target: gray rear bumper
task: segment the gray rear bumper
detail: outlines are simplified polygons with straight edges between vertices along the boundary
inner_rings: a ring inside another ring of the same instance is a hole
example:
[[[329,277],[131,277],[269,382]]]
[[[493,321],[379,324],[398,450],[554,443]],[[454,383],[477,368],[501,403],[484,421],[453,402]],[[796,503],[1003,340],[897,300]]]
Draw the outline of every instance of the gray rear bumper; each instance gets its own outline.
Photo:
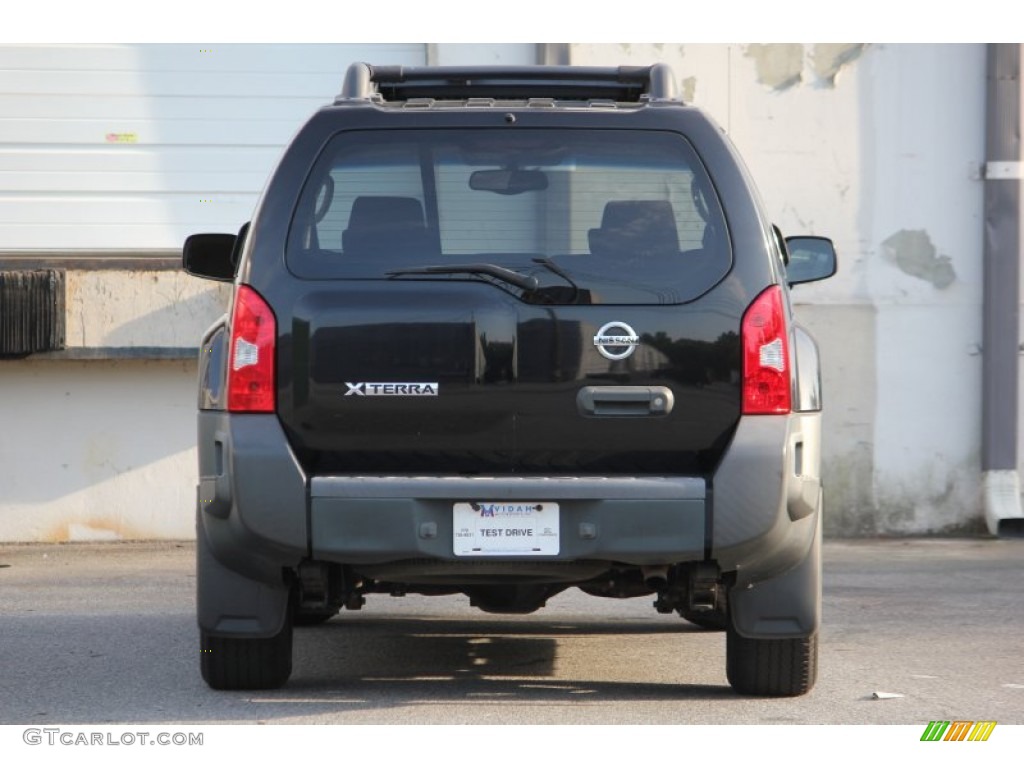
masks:
[[[530,477],[307,477],[292,452],[276,416],[203,411],[199,415],[199,517],[212,553],[222,564],[250,578],[277,585],[283,571],[308,557],[355,565],[414,560],[465,561],[453,555],[452,504],[461,501],[548,501],[560,503],[560,553],[536,558],[535,562],[587,560],[637,565],[654,565],[703,560],[708,546],[723,571],[737,571],[741,582],[752,583],[778,575],[802,560],[813,540],[820,487],[820,414],[744,418],[711,483],[695,477]]]
[[[560,510],[560,546],[558,554],[530,558],[531,562],[593,560],[642,565],[702,559],[705,543],[705,481],[697,478],[613,478],[564,477],[554,478],[479,477],[318,477],[311,482],[311,513],[312,553],[315,558],[355,564],[379,564],[397,560],[428,558],[455,563],[466,560],[453,555],[453,505],[458,502],[557,502]],[[492,564],[504,558],[490,558]]]

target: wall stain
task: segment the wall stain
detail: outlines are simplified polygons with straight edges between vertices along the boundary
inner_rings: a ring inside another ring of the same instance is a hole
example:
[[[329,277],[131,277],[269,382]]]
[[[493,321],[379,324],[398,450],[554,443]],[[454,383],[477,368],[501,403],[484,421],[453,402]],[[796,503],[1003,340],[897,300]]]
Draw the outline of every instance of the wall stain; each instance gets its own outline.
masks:
[[[857,445],[855,449],[842,455],[828,455],[822,457],[822,481],[825,489],[824,536],[829,537],[861,537],[877,535],[876,507],[873,491],[874,464],[873,457],[873,444],[864,442]]]
[[[826,489],[824,523],[824,535],[829,538],[899,537],[904,536],[940,535],[949,536],[982,534],[987,530],[982,512],[975,502],[977,494],[969,476],[974,465],[969,459],[961,467],[952,469],[948,477],[915,476],[918,482],[905,486],[891,481],[880,482],[874,472],[872,445],[863,445],[860,450],[840,456],[826,457],[822,461],[823,484]],[[938,483],[933,487],[922,488],[921,483]]]
[[[949,256],[939,255],[926,230],[901,230],[882,242],[883,257],[907,274],[929,282],[938,289],[948,288],[957,278]]]
[[[912,476],[884,481],[876,491],[875,521],[878,535],[903,536],[936,535],[974,535],[984,533],[986,529],[980,498],[976,468],[980,459],[976,453],[956,463],[949,462],[939,454],[923,471],[915,472]]]
[[[696,77],[690,76],[682,80],[682,92],[683,90],[682,98],[685,103],[693,103],[697,81]]]
[[[754,61],[757,71],[758,82],[777,91],[783,91],[799,84],[802,80],[804,49],[802,44],[752,44],[747,46],[744,55]]]
[[[41,534],[37,541],[48,543],[99,541],[142,540],[155,537],[152,533],[124,521],[118,516],[94,516],[74,519],[58,523]]]
[[[814,45],[811,55],[811,67],[820,85],[834,89],[837,76],[843,68],[861,57],[866,47],[864,43],[820,43]]]
[[[800,44],[751,44],[745,48],[745,56],[752,59],[756,65],[758,82],[776,91],[783,91],[801,84],[804,80],[804,63],[806,54],[816,85],[834,89],[837,77],[843,69],[861,57],[867,45],[862,43],[821,43],[806,47]]]

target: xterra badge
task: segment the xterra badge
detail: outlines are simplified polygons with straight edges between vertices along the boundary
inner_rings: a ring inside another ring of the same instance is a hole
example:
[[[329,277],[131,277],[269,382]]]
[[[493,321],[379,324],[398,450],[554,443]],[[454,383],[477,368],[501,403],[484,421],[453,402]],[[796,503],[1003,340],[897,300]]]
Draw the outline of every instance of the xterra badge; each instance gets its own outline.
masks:
[[[344,396],[438,396],[439,384],[435,382],[408,383],[388,382],[381,383],[371,382],[361,382],[357,383],[345,382],[348,389]]]
[[[610,360],[621,360],[629,357],[641,341],[631,326],[623,322],[613,321],[602,326],[593,340],[598,351],[601,355]]]

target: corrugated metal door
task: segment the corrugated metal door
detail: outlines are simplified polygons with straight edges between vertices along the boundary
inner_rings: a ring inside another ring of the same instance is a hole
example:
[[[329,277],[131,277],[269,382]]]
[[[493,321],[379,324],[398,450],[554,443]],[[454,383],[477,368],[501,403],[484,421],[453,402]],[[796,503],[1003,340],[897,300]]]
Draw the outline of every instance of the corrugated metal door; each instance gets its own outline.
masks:
[[[67,251],[178,249],[188,234],[205,231],[233,232],[250,217],[254,204],[280,152],[301,123],[320,106],[334,100],[349,62],[362,60],[383,64],[425,64],[426,46],[422,44],[331,45],[216,45],[206,48],[190,45],[0,45],[0,247],[0,251],[50,250]]]

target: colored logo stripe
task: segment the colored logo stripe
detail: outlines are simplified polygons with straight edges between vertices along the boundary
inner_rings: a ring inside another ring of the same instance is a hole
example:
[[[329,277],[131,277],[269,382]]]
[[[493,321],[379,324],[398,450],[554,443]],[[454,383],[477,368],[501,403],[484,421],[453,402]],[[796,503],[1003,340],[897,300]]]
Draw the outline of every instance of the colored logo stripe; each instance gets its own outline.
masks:
[[[977,721],[967,740],[976,741],[987,741],[993,730],[996,725],[996,721]]]
[[[920,741],[987,741],[996,726],[996,721],[934,721],[930,721],[921,737]]]
[[[966,737],[974,721],[953,721],[943,741],[963,741]]]

